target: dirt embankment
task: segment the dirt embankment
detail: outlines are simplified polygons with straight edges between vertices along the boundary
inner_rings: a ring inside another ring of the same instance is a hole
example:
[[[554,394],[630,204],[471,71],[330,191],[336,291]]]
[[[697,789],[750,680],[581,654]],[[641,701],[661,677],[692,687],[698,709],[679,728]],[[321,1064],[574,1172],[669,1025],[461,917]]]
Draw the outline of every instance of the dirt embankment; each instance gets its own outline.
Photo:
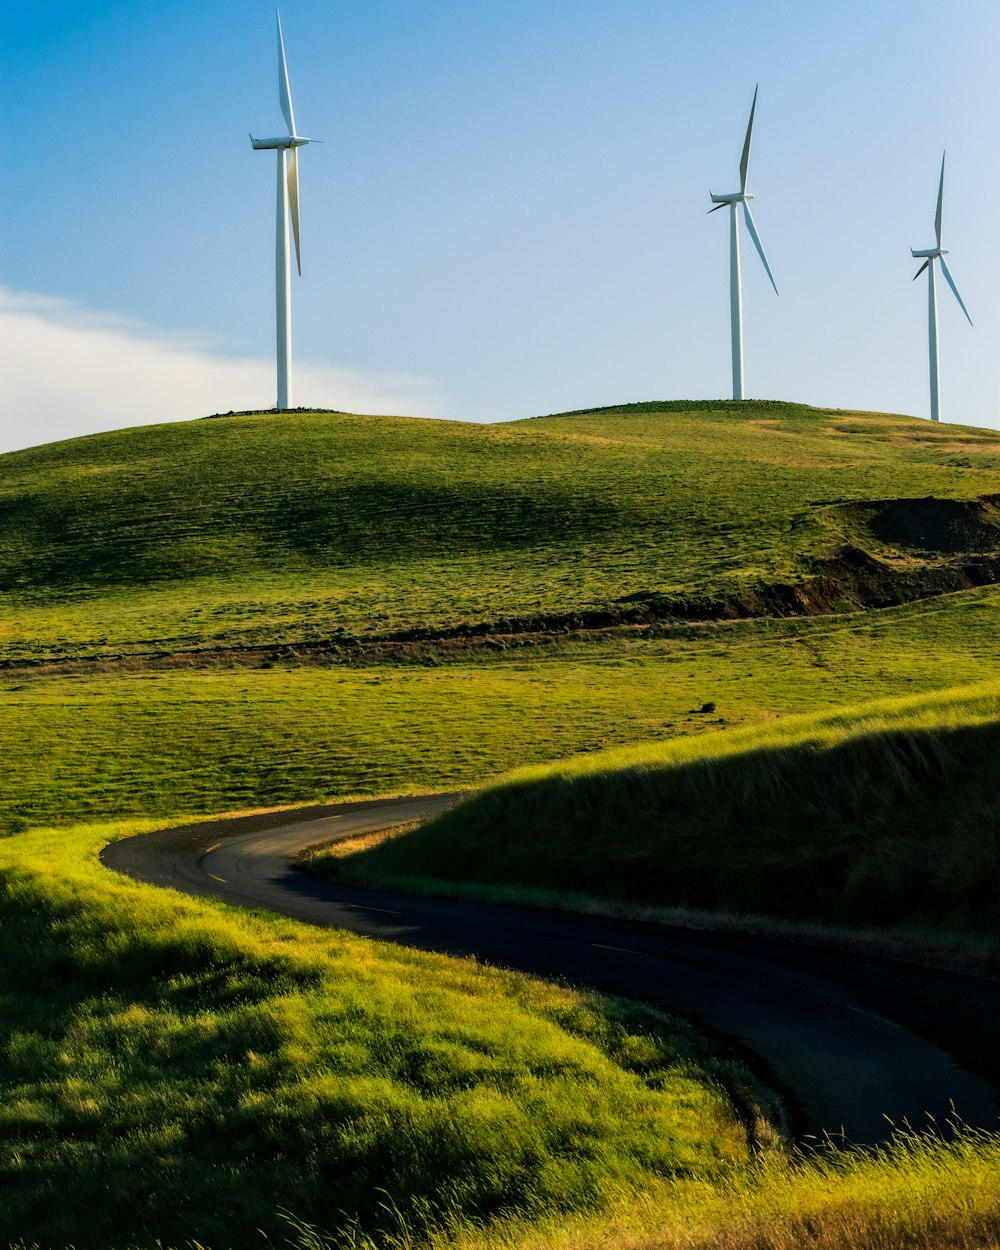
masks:
[[[912,554],[919,554],[931,559],[949,555],[1000,553],[1000,493],[965,501],[930,497],[915,499],[893,499],[841,506],[838,510],[844,522],[859,528],[862,535],[871,535],[886,548]]]
[[[897,564],[878,558],[862,548],[847,543],[832,557],[815,561],[813,574],[799,582],[760,584],[718,599],[673,601],[651,597],[644,600],[648,609],[669,619],[704,620],[743,619],[753,617],[813,616],[888,607],[939,595],[1000,582],[1000,553],[975,555],[943,561]]]
[[[823,506],[824,522],[845,540],[834,555],[813,561],[809,576],[794,582],[753,583],[713,596],[672,596],[641,590],[601,609],[511,618],[460,626],[451,631],[411,630],[386,636],[385,641],[401,642],[436,637],[472,637],[590,630],[625,625],[819,615],[887,607],[943,594],[1000,582],[1000,494],[967,501],[933,498],[884,500]]]
[[[237,646],[226,644],[181,650],[160,649],[125,655],[96,654],[84,657],[0,660],[0,670],[108,671],[241,664],[258,667],[290,662],[321,664],[403,662],[427,664],[452,655],[538,643],[558,637],[593,637],[611,629],[641,632],[695,623],[758,618],[810,617],[889,607],[958,591],[1000,583],[1000,494],[967,501],[932,498],[883,500],[822,505],[824,523],[844,541],[834,555],[814,560],[808,576],[797,581],[749,583],[714,595],[671,596],[652,590],[636,592],[599,608],[505,617],[444,628],[430,626],[358,637],[337,629],[326,639]]]

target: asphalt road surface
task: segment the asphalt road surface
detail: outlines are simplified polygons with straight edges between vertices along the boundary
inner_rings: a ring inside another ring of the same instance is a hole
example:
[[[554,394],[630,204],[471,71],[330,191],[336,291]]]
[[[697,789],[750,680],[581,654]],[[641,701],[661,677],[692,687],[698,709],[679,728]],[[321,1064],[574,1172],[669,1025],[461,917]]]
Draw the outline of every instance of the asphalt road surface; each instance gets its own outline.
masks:
[[[924,1128],[930,1115],[942,1126],[956,1114],[975,1127],[1000,1128],[1000,982],[881,957],[846,953],[760,937],[511,907],[397,895],[328,883],[309,874],[297,862],[306,848],[443,810],[454,798],[432,796],[342,804],[168,829],[116,842],[101,852],[105,865],[138,880],[376,938],[569,981],[688,1016],[732,1041],[762,1077],[784,1095],[795,1135],[843,1134],[856,1143],[873,1143],[889,1137],[892,1123]]]

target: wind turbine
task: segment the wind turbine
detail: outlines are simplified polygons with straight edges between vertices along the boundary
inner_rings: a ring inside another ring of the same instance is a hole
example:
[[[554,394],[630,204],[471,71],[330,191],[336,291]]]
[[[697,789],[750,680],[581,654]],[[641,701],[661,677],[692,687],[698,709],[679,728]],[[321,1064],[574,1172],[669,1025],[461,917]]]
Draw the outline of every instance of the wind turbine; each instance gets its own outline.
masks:
[[[923,264],[914,276],[914,282],[926,269],[928,273],[929,357],[931,421],[940,421],[939,408],[939,358],[935,269],[934,261],[938,261],[945,278],[968,321],[972,325],[971,319],[944,258],[948,250],[942,248],[942,217],[945,156],[943,152],[935,221],[936,248],[918,250],[910,249],[913,258],[925,258]]]
[[[277,409],[289,409],[292,405],[291,352],[291,282],[289,236],[290,217],[298,272],[301,277],[298,171],[298,149],[312,141],[297,134],[290,92],[280,17],[277,11],[278,81],[280,106],[288,129],[288,136],[260,139],[250,135],[253,150],[271,149],[277,152],[276,246],[276,311]]]
[[[740,164],[740,188],[738,192],[721,195],[709,194],[715,207],[708,212],[714,212],[728,204],[730,210],[730,285],[733,399],[739,400],[744,398],[742,311],[742,300],[738,212],[738,207],[741,203],[747,228],[776,294],[777,290],[748,202],[755,197],[747,191],[748,169],[757,92],[756,86]]]

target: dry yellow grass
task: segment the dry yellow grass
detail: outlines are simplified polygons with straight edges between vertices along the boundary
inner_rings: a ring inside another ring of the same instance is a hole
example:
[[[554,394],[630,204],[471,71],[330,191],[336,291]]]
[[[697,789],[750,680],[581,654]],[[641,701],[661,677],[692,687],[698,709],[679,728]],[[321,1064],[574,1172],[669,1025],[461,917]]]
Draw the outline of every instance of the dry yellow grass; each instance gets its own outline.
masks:
[[[361,1237],[352,1245],[361,1250],[424,1250],[995,1250],[1000,1244],[1000,1137],[962,1130],[953,1141],[901,1131],[892,1144],[873,1154],[825,1145],[822,1149],[786,1160],[772,1155],[753,1166],[734,1185],[677,1187],[671,1194],[635,1198],[594,1216],[545,1218],[529,1229],[517,1221],[485,1227],[451,1225],[427,1240],[412,1236],[403,1222],[389,1239],[376,1243]],[[333,1250],[333,1244],[313,1230],[298,1226],[301,1250]]]

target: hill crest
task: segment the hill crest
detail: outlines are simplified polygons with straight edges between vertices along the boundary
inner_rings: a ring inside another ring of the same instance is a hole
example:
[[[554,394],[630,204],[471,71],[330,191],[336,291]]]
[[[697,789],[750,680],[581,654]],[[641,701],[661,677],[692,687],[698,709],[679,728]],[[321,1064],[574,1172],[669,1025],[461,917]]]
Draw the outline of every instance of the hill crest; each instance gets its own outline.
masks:
[[[643,404],[491,425],[337,413],[266,413],[134,428],[7,454],[0,461],[0,586],[7,614],[0,628],[0,659],[82,647],[183,649],[476,634],[807,610],[843,610],[995,580],[994,522],[971,517],[978,539],[956,522],[946,547],[897,543],[891,529],[915,500],[953,500],[974,511],[992,508],[1000,466],[1000,434],[877,414],[831,411],[769,401],[672,403],[670,421],[661,420],[659,400]],[[39,622],[57,604],[51,626]]]

